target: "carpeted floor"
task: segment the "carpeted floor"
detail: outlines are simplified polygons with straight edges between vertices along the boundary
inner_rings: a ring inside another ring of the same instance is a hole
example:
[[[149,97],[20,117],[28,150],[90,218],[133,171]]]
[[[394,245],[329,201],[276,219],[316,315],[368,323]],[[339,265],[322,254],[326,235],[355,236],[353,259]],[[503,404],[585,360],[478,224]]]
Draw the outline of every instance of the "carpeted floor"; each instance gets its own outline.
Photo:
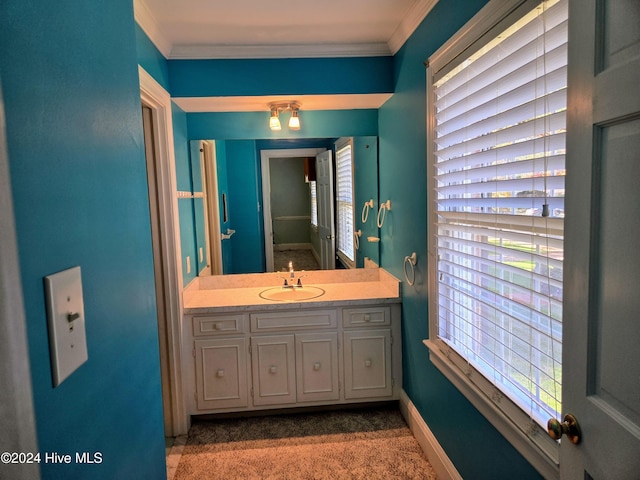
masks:
[[[289,261],[292,261],[295,271],[307,270],[316,270],[320,269],[320,265],[318,263],[311,250],[307,250],[303,249],[299,250],[278,250],[274,249],[274,271],[279,272],[284,271],[288,271],[288,267]]]
[[[397,409],[389,408],[364,409],[202,421],[193,423],[173,480],[206,479],[278,480],[341,479],[386,480],[436,479],[436,475]]]

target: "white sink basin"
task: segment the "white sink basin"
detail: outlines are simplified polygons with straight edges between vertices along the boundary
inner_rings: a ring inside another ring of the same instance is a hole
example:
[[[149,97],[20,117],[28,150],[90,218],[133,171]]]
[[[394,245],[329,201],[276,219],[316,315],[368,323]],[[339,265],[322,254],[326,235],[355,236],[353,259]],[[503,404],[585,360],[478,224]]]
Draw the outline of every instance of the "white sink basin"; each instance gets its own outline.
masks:
[[[325,290],[319,287],[309,286],[304,286],[302,287],[291,287],[287,288],[281,287],[275,287],[269,288],[260,292],[259,296],[264,299],[268,300],[277,301],[292,302],[306,300],[316,298],[322,296],[325,292]]]

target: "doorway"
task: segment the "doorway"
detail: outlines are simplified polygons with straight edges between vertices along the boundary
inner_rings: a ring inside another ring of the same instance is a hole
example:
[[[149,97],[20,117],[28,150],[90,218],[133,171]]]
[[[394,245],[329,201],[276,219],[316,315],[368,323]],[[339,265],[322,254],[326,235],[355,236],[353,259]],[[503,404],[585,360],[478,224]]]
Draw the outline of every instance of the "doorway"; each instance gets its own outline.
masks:
[[[148,162],[153,162],[153,168],[148,168],[149,197],[152,228],[158,316],[159,346],[164,414],[165,436],[174,436],[187,433],[189,425],[182,388],[182,354],[181,321],[182,304],[180,290],[182,283],[182,273],[178,259],[181,258],[180,246],[176,239],[180,237],[177,230],[178,209],[176,196],[175,163],[173,149],[173,133],[170,96],[145,70],[139,67],[141,99],[145,132],[145,150]]]
[[[270,194],[273,240],[274,271],[286,271],[290,261],[296,270],[316,270],[320,268],[319,259],[316,246],[317,231],[312,220],[311,211],[311,181],[305,178],[305,164],[311,160],[304,157],[291,157],[289,158],[272,158],[270,162]]]
[[[272,215],[272,194],[271,196],[272,181],[271,177],[272,167],[275,167],[284,160],[288,162],[297,161],[302,158],[314,157],[327,149],[321,148],[303,148],[299,149],[261,150],[262,189],[263,203],[264,241],[266,272],[278,271],[275,268],[274,247],[276,243],[275,235],[282,225],[274,226],[274,222],[279,223],[283,222],[288,223],[307,220],[301,219],[296,215],[289,215],[287,220],[278,217],[276,205],[276,215]],[[298,268],[295,261],[294,268]],[[279,266],[279,271],[283,267]]]

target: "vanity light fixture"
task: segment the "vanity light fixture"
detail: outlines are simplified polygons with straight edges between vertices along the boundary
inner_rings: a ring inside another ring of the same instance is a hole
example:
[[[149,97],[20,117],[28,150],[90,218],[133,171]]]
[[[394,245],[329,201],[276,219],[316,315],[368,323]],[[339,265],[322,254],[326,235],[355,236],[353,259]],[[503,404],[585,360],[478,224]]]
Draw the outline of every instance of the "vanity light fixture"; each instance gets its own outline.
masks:
[[[277,107],[273,105],[271,107],[271,114],[269,124],[270,129],[273,131],[280,131],[281,129],[281,124],[279,119]]]
[[[269,121],[269,128],[273,131],[280,131],[282,127],[279,118],[279,114],[284,111],[291,111],[291,116],[289,120],[288,125],[291,130],[300,130],[300,121],[299,114],[300,104],[296,102],[288,102],[284,103],[270,103],[269,106],[271,114]]]

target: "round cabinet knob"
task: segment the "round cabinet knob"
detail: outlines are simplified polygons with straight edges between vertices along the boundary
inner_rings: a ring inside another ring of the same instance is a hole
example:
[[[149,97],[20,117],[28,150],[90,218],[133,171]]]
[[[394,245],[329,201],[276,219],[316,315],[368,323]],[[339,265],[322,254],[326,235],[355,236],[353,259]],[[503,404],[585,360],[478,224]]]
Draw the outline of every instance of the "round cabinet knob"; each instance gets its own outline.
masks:
[[[277,368],[276,366],[272,366],[269,368],[269,372],[272,374],[278,373],[277,372]]]
[[[563,423],[554,418],[550,419],[547,424],[548,432],[551,438],[559,441],[564,433],[572,443],[577,444],[581,442],[581,430],[577,420],[572,414],[566,414]]]
[[[217,377],[223,377],[225,373],[224,370],[225,369],[221,369],[217,370],[217,374],[216,372]]]
[[[366,359],[364,363],[365,367],[371,367],[372,363],[373,362],[369,359]]]
[[[315,362],[313,366],[313,370],[317,371],[320,370],[321,366],[321,363],[319,362]]]
[[[371,317],[370,314],[365,314],[364,316],[364,320],[365,322],[369,322],[371,321]]]

